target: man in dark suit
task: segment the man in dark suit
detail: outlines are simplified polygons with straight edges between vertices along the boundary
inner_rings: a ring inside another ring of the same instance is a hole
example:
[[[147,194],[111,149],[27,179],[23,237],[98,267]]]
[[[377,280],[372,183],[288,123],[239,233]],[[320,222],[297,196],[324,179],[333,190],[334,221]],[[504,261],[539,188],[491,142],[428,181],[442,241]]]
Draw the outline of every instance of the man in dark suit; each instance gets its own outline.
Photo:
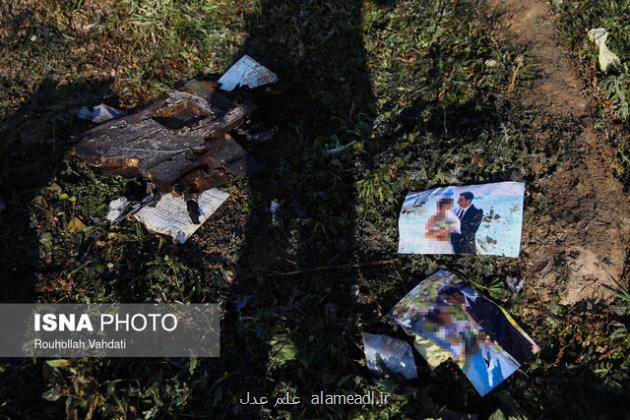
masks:
[[[483,210],[475,207],[472,203],[474,196],[472,192],[465,192],[459,195],[458,202],[458,208],[454,211],[461,223],[460,233],[452,233],[450,237],[453,248],[455,254],[476,254],[476,235],[483,218]]]
[[[456,305],[460,306],[473,326],[477,329],[485,333],[520,364],[530,360],[534,353],[534,344],[512,325],[505,315],[497,305],[482,295],[478,294],[473,295],[465,293],[456,286],[446,285],[441,287],[438,293],[438,299],[449,305]]]

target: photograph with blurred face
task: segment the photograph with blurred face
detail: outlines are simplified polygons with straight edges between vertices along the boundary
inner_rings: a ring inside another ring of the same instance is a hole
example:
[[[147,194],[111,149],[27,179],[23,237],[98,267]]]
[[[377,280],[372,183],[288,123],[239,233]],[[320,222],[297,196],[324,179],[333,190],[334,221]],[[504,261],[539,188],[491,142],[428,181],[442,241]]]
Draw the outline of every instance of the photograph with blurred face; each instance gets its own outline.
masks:
[[[423,281],[406,295],[391,311],[387,317],[412,335],[417,335],[429,340],[448,352],[451,359],[459,366],[478,392],[484,396],[534,356],[539,350],[538,346],[518,325],[504,309],[448,271],[439,271]]]
[[[408,193],[404,202],[399,221],[400,240],[398,253],[439,255],[446,254],[471,255],[495,255],[511,257],[519,257],[523,212],[524,184],[512,182],[499,183],[458,187],[454,186],[433,189],[428,191]]]

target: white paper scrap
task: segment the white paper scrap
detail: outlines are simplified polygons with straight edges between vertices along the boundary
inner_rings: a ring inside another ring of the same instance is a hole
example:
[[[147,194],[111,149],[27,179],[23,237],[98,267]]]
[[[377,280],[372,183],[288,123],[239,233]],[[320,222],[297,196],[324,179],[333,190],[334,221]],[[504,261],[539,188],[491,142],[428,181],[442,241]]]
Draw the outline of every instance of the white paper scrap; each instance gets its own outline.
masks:
[[[131,204],[126,197],[120,197],[109,202],[108,211],[106,218],[110,223],[115,223],[122,219],[126,215],[126,211]]]
[[[79,111],[77,115],[79,119],[89,120],[96,123],[102,123],[110,120],[116,118],[121,117],[127,114],[126,112],[105,104],[100,104],[100,105],[93,107],[91,111],[87,106],[83,106]]]
[[[146,206],[139,210],[134,216],[147,227],[147,229],[154,232],[168,235],[176,239],[178,242],[183,244],[228,198],[229,194],[216,188],[213,188],[202,193],[198,198],[199,214],[199,224],[193,224],[188,211],[186,201],[181,197],[176,196],[172,193],[166,194],[162,196],[155,206]]]
[[[228,69],[226,73],[219,79],[220,89],[226,91],[231,91],[240,86],[246,86],[252,89],[261,86],[274,83],[278,81],[278,76],[249,56],[245,55]]]
[[[621,63],[620,58],[609,49],[606,44],[608,39],[609,34],[607,30],[603,28],[596,28],[589,31],[588,34],[589,39],[599,48],[599,61],[601,72],[608,73],[611,68],[620,67]]]

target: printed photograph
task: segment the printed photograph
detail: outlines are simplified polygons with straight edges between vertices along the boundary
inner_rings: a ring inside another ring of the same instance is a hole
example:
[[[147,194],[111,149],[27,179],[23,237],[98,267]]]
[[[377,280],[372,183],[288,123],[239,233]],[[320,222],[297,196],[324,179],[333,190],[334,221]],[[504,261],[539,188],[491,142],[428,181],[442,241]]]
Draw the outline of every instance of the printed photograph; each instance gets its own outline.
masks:
[[[383,366],[388,370],[401,375],[406,379],[410,380],[417,377],[417,372],[414,358],[410,344],[403,341],[389,336],[365,333],[362,334],[366,364],[369,370],[379,375],[385,374]]]
[[[399,223],[400,238],[399,253],[406,254],[450,254],[473,255],[494,255],[510,257],[519,257],[523,214],[524,183],[504,182],[491,184],[463,186],[459,187],[451,186],[420,192],[410,192],[406,196],[400,216]]]
[[[517,324],[504,309],[483,295],[448,271],[439,271],[422,282],[404,297],[389,313],[388,318],[405,329],[409,333],[426,338],[449,352],[452,360],[459,366],[482,397],[496,387],[539,351],[539,347]]]

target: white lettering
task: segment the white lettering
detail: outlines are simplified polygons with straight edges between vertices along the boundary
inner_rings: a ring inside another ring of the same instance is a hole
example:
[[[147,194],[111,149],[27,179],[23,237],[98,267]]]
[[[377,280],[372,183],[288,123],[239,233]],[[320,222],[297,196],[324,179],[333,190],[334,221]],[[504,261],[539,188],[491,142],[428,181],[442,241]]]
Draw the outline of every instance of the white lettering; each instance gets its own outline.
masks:
[[[143,331],[146,329],[147,325],[147,319],[141,314],[136,314],[131,318],[131,322],[132,328],[136,331]],[[136,324],[135,320],[139,318],[142,322],[142,327],[137,327]]]
[[[173,314],[168,313],[170,314],[165,314],[162,319],[162,327],[165,331],[170,332],[174,331],[177,327],[178,323],[177,317]],[[172,321],[172,327],[169,329],[166,324],[166,319],[171,317]]]

